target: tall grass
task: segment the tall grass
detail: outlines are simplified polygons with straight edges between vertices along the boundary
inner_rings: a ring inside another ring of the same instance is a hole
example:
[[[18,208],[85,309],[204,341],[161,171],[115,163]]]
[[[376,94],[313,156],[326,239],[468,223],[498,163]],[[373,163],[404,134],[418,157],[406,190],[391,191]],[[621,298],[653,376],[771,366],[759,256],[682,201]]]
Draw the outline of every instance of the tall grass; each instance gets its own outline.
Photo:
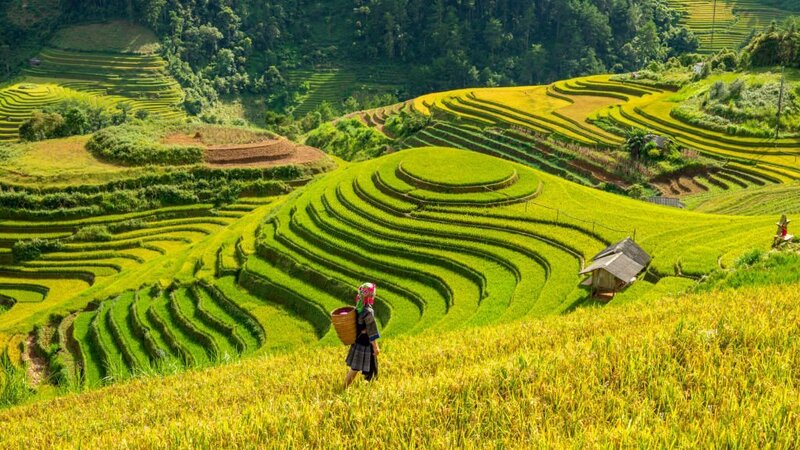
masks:
[[[25,370],[13,364],[6,350],[0,357],[0,408],[18,404],[22,402],[31,396],[33,392],[27,384]]]
[[[371,385],[361,382],[342,392],[345,347],[314,348],[278,357],[249,359],[217,368],[193,371],[166,378],[137,379],[83,395],[66,396],[45,404],[27,405],[0,412],[0,447],[175,448],[361,448],[502,448],[579,447],[792,448],[800,437],[800,391],[797,368],[800,364],[800,290],[797,285],[716,292],[613,308],[586,308],[565,316],[458,332],[386,340],[382,346],[381,377]]]

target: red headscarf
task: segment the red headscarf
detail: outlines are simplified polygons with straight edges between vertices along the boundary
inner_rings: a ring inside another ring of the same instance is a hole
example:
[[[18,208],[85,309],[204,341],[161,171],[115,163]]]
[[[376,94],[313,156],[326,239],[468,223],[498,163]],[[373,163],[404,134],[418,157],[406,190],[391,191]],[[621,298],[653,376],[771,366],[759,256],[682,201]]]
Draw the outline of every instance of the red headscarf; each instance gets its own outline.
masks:
[[[356,308],[359,314],[362,312],[365,305],[373,306],[374,302],[376,293],[376,288],[375,284],[371,283],[364,283],[359,287],[357,295],[355,299],[356,303]]]

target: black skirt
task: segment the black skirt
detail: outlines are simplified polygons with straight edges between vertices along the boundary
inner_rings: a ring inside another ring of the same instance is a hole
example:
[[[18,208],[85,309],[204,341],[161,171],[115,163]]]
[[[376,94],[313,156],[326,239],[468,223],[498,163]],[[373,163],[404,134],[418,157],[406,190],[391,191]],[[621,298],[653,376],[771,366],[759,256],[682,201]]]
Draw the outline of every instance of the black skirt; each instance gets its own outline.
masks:
[[[376,377],[378,370],[377,359],[373,352],[371,343],[366,333],[361,332],[367,328],[358,323],[357,330],[357,338],[355,343],[351,345],[348,355],[346,359],[346,363],[351,370],[360,371],[368,381]]]

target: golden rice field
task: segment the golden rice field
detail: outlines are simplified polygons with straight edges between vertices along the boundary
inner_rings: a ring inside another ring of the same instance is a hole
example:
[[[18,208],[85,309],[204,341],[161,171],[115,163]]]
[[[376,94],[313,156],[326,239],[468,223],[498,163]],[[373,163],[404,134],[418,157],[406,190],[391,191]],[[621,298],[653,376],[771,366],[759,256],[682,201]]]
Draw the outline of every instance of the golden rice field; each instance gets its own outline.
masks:
[[[672,298],[617,308],[586,308],[568,315],[421,337],[398,338],[382,345],[380,379],[342,391],[344,347],[306,348],[289,355],[249,359],[223,367],[161,378],[141,379],[83,394],[72,394],[51,401],[16,407],[0,412],[0,448],[315,448],[382,448],[681,447],[792,448],[800,434],[799,348],[800,289],[769,287]]]
[[[721,74],[680,88],[660,86],[646,80],[636,81],[601,75],[559,81],[546,86],[465,89],[422,95],[411,102],[413,109],[433,118],[433,124],[404,139],[401,144],[407,148],[435,145],[463,148],[493,155],[540,169],[582,184],[593,186],[614,185],[624,190],[650,171],[647,167],[634,169],[630,162],[614,154],[624,140],[626,130],[637,128],[670,138],[687,152],[705,157],[717,167],[698,178],[690,176],[664,183],[652,178],[653,185],[667,196],[684,196],[695,192],[722,193],[751,187],[758,188],[773,184],[792,183],[800,177],[800,138],[791,133],[783,133],[778,139],[745,136],[706,128],[688,121],[674,111],[688,99],[701,98],[715,82],[731,83],[739,74]],[[765,73],[744,76],[755,83],[780,80],[776,74]],[[381,110],[365,112],[362,117],[380,116]],[[383,123],[362,119],[369,125],[381,129]]]

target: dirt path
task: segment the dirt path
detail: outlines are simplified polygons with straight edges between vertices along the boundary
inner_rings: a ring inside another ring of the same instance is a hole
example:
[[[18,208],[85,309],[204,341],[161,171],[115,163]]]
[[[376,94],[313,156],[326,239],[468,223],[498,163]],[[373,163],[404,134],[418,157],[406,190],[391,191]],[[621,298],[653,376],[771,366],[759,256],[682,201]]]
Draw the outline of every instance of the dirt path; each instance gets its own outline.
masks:
[[[34,386],[38,386],[47,377],[48,363],[46,359],[35,351],[35,337],[34,333],[30,333],[25,340],[24,352],[22,354],[22,359],[26,364],[28,381]]]

